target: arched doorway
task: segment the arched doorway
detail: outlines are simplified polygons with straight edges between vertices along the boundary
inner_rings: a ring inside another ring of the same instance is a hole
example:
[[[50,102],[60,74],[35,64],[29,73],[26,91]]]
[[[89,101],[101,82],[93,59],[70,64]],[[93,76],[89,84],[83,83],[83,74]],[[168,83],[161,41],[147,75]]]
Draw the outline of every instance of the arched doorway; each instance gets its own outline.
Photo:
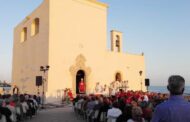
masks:
[[[121,74],[117,72],[115,76],[115,81],[121,81],[122,80],[121,75]]]
[[[81,80],[82,78],[83,80],[86,85],[85,80],[85,72],[83,70],[79,70],[76,75],[76,94],[80,94],[79,89],[79,84]]]

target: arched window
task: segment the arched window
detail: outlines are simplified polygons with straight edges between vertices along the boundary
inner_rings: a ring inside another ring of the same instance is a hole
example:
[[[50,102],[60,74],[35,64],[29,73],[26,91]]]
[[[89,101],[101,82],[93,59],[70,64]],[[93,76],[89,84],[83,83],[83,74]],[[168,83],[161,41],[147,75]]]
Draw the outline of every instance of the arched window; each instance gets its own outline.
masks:
[[[116,73],[115,77],[115,81],[121,81],[122,79],[121,78],[121,74],[120,73]]]
[[[120,39],[119,35],[116,35],[116,46],[117,52],[120,52]]]
[[[24,27],[21,32],[21,40],[20,41],[21,43],[27,40],[27,29],[28,28]]]
[[[35,18],[37,19],[34,19],[31,25],[31,36],[33,36],[39,33],[39,26],[40,22],[39,18]]]

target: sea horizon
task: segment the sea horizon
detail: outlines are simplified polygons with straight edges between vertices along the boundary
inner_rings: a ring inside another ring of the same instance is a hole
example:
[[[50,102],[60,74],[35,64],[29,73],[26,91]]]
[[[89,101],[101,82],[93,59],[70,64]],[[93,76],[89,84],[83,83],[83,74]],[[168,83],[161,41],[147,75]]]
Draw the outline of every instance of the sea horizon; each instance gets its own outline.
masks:
[[[148,90],[151,92],[164,93],[169,93],[169,91],[167,89],[167,85],[165,86],[160,86],[154,85],[156,86],[152,85],[150,86],[149,86]],[[186,94],[190,94],[190,86],[185,86],[185,90],[184,93]]]

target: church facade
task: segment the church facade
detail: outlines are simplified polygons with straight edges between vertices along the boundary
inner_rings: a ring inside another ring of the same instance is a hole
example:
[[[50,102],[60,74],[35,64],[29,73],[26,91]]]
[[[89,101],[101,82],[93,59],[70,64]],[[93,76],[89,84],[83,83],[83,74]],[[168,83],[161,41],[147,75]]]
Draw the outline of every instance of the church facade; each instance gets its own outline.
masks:
[[[37,94],[38,88],[36,85],[36,76],[43,76],[45,80],[43,82],[46,98],[50,100],[56,99],[61,99],[64,89],[70,88],[74,94],[79,93],[78,85],[80,84],[80,80],[83,79],[85,86],[85,93],[89,94],[94,92],[95,87],[97,83],[103,86],[105,85],[110,86],[115,81],[123,81],[127,82],[128,89],[135,90],[145,90],[144,80],[145,78],[145,63],[143,54],[136,55],[123,52],[122,48],[123,44],[122,32],[114,30],[112,30],[110,34],[111,38],[110,42],[111,44],[111,49],[107,49],[107,13],[108,5],[96,0],[44,0],[42,4],[22,21],[22,22],[15,27],[14,32],[13,61],[12,78],[14,86],[15,84],[19,89],[20,93],[24,93]],[[40,66],[46,66],[46,65],[51,66],[47,72],[40,71]],[[41,94],[43,89],[41,85],[39,88]]]

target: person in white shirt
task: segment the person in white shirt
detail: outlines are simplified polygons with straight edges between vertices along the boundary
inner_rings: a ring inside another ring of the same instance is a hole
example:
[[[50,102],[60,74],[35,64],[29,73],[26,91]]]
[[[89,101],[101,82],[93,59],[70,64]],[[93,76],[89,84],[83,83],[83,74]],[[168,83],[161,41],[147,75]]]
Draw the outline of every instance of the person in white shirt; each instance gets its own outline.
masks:
[[[29,107],[26,102],[27,101],[24,101],[20,104],[22,105],[23,113],[26,114],[29,108]]]
[[[115,83],[114,81],[111,85],[110,90],[110,95],[115,95],[116,93],[116,88]]]
[[[97,82],[95,88],[95,93],[97,94],[101,94],[103,90],[103,89],[99,82]]]
[[[126,93],[129,87],[128,86],[128,81],[123,81],[124,92],[125,91]]]
[[[103,90],[103,95],[108,96],[109,94],[109,89],[107,85],[105,83]]]
[[[35,110],[39,109],[38,108],[38,104],[36,100],[35,101],[34,96],[31,96],[30,99],[31,100],[33,101]]]
[[[29,109],[29,107],[26,101],[25,102],[25,98],[24,95],[21,95],[20,97],[20,101],[24,115],[24,117]]]
[[[143,101],[148,102],[149,100],[148,96],[145,94],[144,97]]]
[[[118,103],[116,102],[114,102],[112,108],[108,110],[107,116],[108,120],[107,122],[116,122],[117,118],[122,114],[122,112],[118,107]]]
[[[119,92],[120,84],[120,82],[119,81],[115,81],[114,83],[116,92]]]

